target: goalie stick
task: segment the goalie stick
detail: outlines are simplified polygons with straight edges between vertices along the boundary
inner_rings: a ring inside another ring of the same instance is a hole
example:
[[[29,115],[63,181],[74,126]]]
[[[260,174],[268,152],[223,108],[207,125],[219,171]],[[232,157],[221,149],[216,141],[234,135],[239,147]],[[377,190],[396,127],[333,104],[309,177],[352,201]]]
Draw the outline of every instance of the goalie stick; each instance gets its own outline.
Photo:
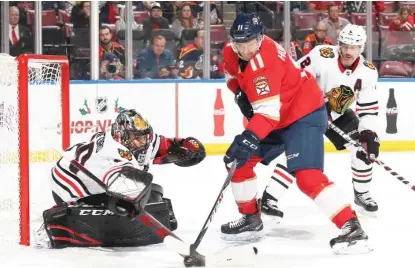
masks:
[[[196,249],[191,250],[191,245],[186,243],[146,211],[142,209],[139,214],[135,216],[135,220],[140,221],[155,232],[163,241],[166,247],[177,253],[183,257],[185,261],[190,260],[188,267],[202,267],[206,266],[206,263],[211,264],[229,263],[234,258],[225,252],[221,252],[220,254],[216,254],[205,256],[196,251]],[[77,161],[66,156],[66,152],[62,152],[62,156],[83,173],[94,181],[106,191],[106,184],[104,183]],[[251,256],[257,254],[257,249],[252,250],[247,250],[244,254],[242,250],[233,255],[237,256]]]
[[[400,181],[412,190],[415,191],[415,185],[411,183],[411,182],[407,180],[386,164],[382,161],[378,159],[374,161],[377,162],[375,163],[382,167],[390,174],[398,180]],[[343,138],[350,144],[361,149],[363,149],[362,145],[358,142],[354,140],[342,130],[338,127],[332,123],[329,123],[329,127],[333,130]]]
[[[235,159],[232,164],[228,172],[228,174],[221,189],[217,198],[205,222],[193,244],[186,250],[190,253],[184,258],[184,266],[189,267],[194,266],[192,262],[198,261],[192,258],[193,252],[196,252],[197,246],[199,246],[203,238],[207,231],[209,226],[213,219],[214,215],[215,215],[227,189],[230,183],[237,166],[237,160]],[[247,252],[248,256],[257,255],[258,251],[256,247],[251,247],[250,249],[248,248]],[[171,240],[170,239],[165,242],[168,243],[173,243],[177,241]],[[230,261],[233,258],[229,258]]]

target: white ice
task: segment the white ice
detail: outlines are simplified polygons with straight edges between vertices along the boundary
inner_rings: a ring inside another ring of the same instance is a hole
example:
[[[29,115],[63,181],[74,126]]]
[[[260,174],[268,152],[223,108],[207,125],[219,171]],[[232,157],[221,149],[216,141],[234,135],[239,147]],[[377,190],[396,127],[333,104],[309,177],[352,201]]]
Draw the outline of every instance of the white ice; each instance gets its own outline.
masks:
[[[373,194],[380,207],[377,219],[360,217],[363,227],[368,234],[374,248],[373,252],[365,255],[343,256],[334,255],[329,246],[329,240],[339,234],[339,230],[322,214],[312,201],[302,194],[294,184],[280,204],[285,214],[283,221],[278,225],[269,219],[265,220],[265,238],[254,244],[260,252],[251,263],[229,265],[225,267],[256,267],[260,268],[273,267],[313,267],[317,268],[330,267],[377,267],[381,266],[413,267],[413,241],[415,241],[415,216],[414,212],[415,192],[387,173],[376,165],[373,178]],[[160,267],[164,268],[183,267],[181,257],[167,249],[162,244],[147,247],[119,249],[108,251],[76,248],[56,250],[38,249],[31,247],[20,246],[5,239],[1,239],[0,252],[0,267],[40,267],[44,268],[85,267],[141,267]],[[211,208],[226,175],[221,156],[212,156],[203,161],[200,165],[188,168],[181,168],[174,165],[156,166],[151,167],[156,182],[164,186],[165,196],[171,198],[179,225],[176,234],[188,242],[193,242]],[[200,247],[202,253],[214,252],[233,246],[220,239],[220,225],[227,221],[236,219],[239,215],[230,188]],[[325,173],[335,182],[351,203],[353,196],[348,153],[326,154]],[[380,158],[406,178],[415,182],[412,171],[415,157],[415,153],[382,153]],[[266,167],[260,164],[256,169],[259,180],[259,194],[263,190],[272,171],[272,166]],[[48,186],[41,174],[48,174],[48,170],[31,176],[39,183],[37,187],[43,198],[50,200]],[[4,218],[0,222],[1,229],[7,230],[13,223]],[[33,170],[47,169],[44,164],[36,164]],[[32,223],[32,228],[38,227]]]

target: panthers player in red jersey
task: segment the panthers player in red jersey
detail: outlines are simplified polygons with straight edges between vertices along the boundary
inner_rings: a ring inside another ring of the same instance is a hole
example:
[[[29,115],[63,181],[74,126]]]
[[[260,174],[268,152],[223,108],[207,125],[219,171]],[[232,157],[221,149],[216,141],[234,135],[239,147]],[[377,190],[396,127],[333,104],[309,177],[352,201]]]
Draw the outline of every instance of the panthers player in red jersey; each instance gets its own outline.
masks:
[[[226,153],[224,161],[227,165],[236,159],[238,164],[231,183],[234,196],[242,218],[222,225],[221,230],[226,238],[244,237],[252,239],[263,229],[263,225],[257,203],[256,175],[253,169],[260,162],[277,153],[281,153],[281,145],[286,152],[288,172],[295,174],[297,184],[300,190],[312,199],[337,227],[342,229],[342,234],[330,241],[330,245],[337,253],[350,252],[349,248],[362,247],[365,252],[369,251],[368,237],[362,229],[355,213],[347,202],[342,198],[334,184],[323,174],[324,152],[324,141],[323,136],[327,128],[327,112],[325,107],[323,94],[314,77],[298,65],[281,46],[263,34],[263,27],[259,17],[253,14],[240,13],[235,20],[230,31],[231,41],[224,49],[224,59],[228,87],[235,93],[242,91],[246,96],[253,109],[253,115],[244,132],[236,136]]]

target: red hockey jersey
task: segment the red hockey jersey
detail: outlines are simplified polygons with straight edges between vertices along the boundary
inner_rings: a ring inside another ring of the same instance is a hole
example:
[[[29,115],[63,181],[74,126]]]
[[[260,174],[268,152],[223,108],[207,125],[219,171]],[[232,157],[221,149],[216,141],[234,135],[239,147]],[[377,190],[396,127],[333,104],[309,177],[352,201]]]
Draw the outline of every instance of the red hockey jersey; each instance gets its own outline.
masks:
[[[299,65],[289,56],[282,46],[265,36],[259,51],[246,65],[245,70],[241,70],[240,60],[238,56],[233,50],[230,44],[225,46],[223,54],[225,66],[225,75],[229,89],[235,92],[238,87],[246,93],[254,111],[254,116],[245,128],[252,131],[261,139],[267,136],[269,132],[286,127],[317,109],[321,107],[324,103],[324,99],[322,91],[319,87],[314,77],[306,71],[301,69]]]

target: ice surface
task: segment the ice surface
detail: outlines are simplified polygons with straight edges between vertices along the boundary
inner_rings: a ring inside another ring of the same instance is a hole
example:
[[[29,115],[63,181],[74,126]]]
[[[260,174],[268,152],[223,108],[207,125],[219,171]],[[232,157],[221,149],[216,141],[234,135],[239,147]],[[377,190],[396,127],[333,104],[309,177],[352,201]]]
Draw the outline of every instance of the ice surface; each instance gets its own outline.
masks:
[[[252,263],[229,265],[224,267],[274,267],[278,268],[299,267],[328,267],[332,268],[343,267],[380,267],[378,266],[414,267],[412,261],[415,219],[413,207],[415,203],[415,193],[379,167],[375,167],[373,179],[373,194],[380,207],[377,219],[361,217],[361,221],[373,244],[374,252],[365,255],[349,256],[338,256],[333,254],[329,246],[329,240],[340,232],[318,209],[313,202],[303,195],[294,184],[280,204],[285,214],[282,223],[278,225],[269,219],[265,220],[265,238],[254,244],[259,250],[259,254]],[[4,238],[5,233],[14,223],[2,216],[0,225],[2,229],[0,240],[0,267],[41,267],[45,268],[84,267],[146,267],[183,267],[181,258],[161,245],[156,245],[148,247],[106,250],[94,249],[71,249],[51,250],[20,246]],[[209,157],[198,166],[183,168],[174,165],[156,166],[151,167],[156,182],[164,186],[165,196],[171,198],[179,225],[176,233],[187,242],[193,242],[198,232],[211,208],[226,175],[221,156]],[[233,245],[220,240],[220,224],[239,217],[230,188],[200,247],[202,253],[215,252]],[[326,154],[325,166],[328,177],[336,183],[351,202],[353,195],[348,153]],[[412,171],[415,157],[415,153],[382,153],[380,158],[406,178],[415,182]],[[51,200],[48,182],[46,178],[50,164],[35,164],[31,179],[37,183],[31,186],[33,191],[37,191],[37,199],[41,199],[40,203],[50,205]],[[259,180],[259,193],[263,190],[272,171],[272,166],[267,167],[259,165],[256,169]],[[33,205],[35,213],[40,213],[41,209]],[[37,228],[39,223],[35,222],[31,228]],[[31,215],[35,220],[37,215]]]

